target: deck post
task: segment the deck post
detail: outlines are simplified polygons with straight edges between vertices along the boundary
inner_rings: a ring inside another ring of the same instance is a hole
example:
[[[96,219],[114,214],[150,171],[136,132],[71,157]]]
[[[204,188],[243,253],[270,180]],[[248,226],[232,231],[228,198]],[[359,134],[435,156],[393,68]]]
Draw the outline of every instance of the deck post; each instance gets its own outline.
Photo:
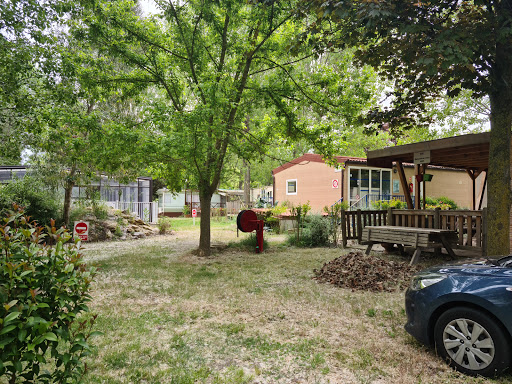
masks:
[[[414,168],[414,172],[415,196],[415,205],[414,209],[419,210],[421,209],[421,199],[420,201],[421,190],[420,192],[421,185],[416,176],[421,174],[420,169],[420,165],[415,165]]]
[[[361,243],[362,239],[362,232],[363,228],[362,219],[362,214],[361,209],[358,209],[357,212],[357,234],[358,242]]]
[[[437,207],[434,212],[434,220],[433,224],[435,229],[441,229],[440,211],[440,209],[441,208]]]
[[[342,245],[344,249],[347,245],[347,233],[346,231],[347,227],[345,210],[343,208],[341,211],[341,222],[342,240]]]
[[[387,220],[386,225],[390,226],[394,226],[393,213],[393,208],[389,207],[388,206],[387,213]]]

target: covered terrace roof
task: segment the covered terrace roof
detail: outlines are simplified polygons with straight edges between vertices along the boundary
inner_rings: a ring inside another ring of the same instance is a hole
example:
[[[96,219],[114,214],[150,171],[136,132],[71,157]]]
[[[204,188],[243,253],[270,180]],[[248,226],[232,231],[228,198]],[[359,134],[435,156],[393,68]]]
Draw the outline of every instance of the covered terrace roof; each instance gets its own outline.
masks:
[[[430,151],[430,158],[429,165],[478,171],[482,171],[488,169],[490,133],[485,131],[484,133],[472,134],[410,144],[369,151],[367,155],[367,165],[372,166],[386,168],[391,168],[394,162],[399,161],[403,163],[414,163],[414,154],[418,152]]]

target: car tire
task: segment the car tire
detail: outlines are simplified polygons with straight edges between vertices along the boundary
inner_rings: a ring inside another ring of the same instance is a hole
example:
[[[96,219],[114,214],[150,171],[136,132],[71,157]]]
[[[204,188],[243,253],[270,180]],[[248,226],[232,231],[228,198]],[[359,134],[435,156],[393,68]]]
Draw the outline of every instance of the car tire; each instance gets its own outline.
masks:
[[[455,307],[444,312],[436,322],[434,330],[434,337],[437,353],[448,361],[450,365],[459,371],[474,376],[479,375],[489,377],[495,376],[507,369],[510,363],[510,352],[508,346],[509,336],[492,317],[476,309],[464,307]]]

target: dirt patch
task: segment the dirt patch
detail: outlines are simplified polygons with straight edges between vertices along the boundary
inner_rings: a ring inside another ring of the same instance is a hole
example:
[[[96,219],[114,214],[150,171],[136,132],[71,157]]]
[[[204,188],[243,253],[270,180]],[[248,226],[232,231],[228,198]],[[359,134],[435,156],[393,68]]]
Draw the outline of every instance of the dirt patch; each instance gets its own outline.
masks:
[[[367,256],[361,252],[351,252],[324,264],[322,268],[314,270],[314,279],[319,281],[354,290],[366,290],[376,292],[386,291],[390,292],[407,287],[413,274],[421,269],[419,266],[410,266],[406,263],[386,260],[373,256]]]

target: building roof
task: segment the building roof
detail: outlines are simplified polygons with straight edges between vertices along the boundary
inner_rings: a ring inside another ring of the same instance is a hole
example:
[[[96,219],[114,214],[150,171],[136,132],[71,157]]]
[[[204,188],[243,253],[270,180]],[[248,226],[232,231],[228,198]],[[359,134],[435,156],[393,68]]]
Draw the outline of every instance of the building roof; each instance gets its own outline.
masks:
[[[369,151],[367,155],[367,163],[371,166],[388,168],[391,167],[393,162],[400,161],[404,163],[414,163],[414,153],[419,152],[430,151],[430,160],[429,165],[440,166],[440,167],[482,171],[487,169],[489,160],[489,152],[490,132],[483,132],[485,133],[472,134],[422,142],[386,148],[379,150]]]
[[[322,155],[316,154],[312,154],[308,153],[301,156],[272,170],[272,174],[275,175],[280,172],[297,165],[305,165],[311,162],[326,163],[323,159]],[[338,156],[334,156],[340,165],[350,161],[366,163],[366,159],[358,157]]]

